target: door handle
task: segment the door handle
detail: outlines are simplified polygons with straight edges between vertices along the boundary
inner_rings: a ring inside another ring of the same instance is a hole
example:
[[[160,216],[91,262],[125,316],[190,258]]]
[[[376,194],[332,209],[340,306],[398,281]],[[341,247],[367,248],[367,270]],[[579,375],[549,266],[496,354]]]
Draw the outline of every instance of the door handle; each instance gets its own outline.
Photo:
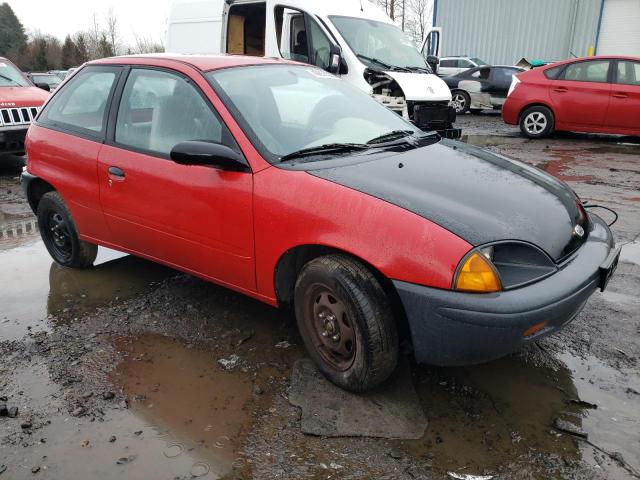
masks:
[[[555,90],[553,91],[560,93],[565,93],[569,90],[565,87],[558,87],[553,89]]]
[[[627,94],[622,92],[617,92],[619,93],[615,93],[612,95],[614,98],[625,99],[623,98],[628,98],[628,96]]]
[[[123,179],[125,178],[125,172],[121,169],[117,167],[112,166],[108,168],[109,175],[117,177]]]

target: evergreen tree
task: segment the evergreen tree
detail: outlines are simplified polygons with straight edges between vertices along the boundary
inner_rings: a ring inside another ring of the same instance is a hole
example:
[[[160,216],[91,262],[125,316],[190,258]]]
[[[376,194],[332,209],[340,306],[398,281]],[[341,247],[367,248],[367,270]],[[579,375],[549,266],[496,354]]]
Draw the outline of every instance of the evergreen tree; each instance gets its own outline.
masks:
[[[106,34],[102,33],[98,42],[97,49],[97,54],[98,58],[102,58],[111,57],[115,55],[115,53],[112,45],[109,41]]]
[[[74,65],[71,67],[76,67],[88,61],[89,59],[87,44],[85,33],[79,31],[76,35],[74,44],[75,46]]]
[[[61,58],[61,69],[66,70],[72,67],[76,66],[76,52],[77,48],[75,44],[68,34],[65,39],[64,43],[62,47]]]
[[[0,55],[5,55],[15,58],[16,54],[23,50],[26,46],[27,41],[27,37],[23,26],[7,2],[0,4]]]

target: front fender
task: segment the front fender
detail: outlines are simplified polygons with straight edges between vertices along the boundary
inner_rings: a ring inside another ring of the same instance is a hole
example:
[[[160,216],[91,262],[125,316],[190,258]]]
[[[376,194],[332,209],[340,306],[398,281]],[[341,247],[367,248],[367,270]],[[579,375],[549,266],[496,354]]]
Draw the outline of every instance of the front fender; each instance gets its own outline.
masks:
[[[300,245],[321,245],[346,252],[369,263],[389,279],[444,289],[450,289],[455,270],[460,260],[472,247],[469,243],[443,228],[407,210],[366,194],[301,171],[271,168],[254,175],[256,259],[256,272],[258,293],[275,299],[274,272],[280,258],[288,251]]]

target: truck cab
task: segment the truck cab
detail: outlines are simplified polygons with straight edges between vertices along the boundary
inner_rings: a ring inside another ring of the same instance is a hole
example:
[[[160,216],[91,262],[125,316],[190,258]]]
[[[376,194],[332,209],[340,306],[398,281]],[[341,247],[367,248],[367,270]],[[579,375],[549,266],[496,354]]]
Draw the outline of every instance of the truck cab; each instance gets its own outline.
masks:
[[[447,86],[433,71],[425,58],[435,54],[433,42],[425,41],[422,54],[381,8],[367,1],[315,0],[174,0],[171,8],[166,43],[168,52],[190,54],[214,54],[225,53],[284,58],[314,65],[338,76],[367,93],[386,106],[424,130],[435,130],[448,137],[459,137],[459,130],[453,128],[455,112],[451,105],[451,93]]]
[[[49,94],[41,89],[34,86],[18,68],[6,58],[0,57],[0,162],[3,155],[8,154],[23,154],[25,136],[31,122],[35,117]]]

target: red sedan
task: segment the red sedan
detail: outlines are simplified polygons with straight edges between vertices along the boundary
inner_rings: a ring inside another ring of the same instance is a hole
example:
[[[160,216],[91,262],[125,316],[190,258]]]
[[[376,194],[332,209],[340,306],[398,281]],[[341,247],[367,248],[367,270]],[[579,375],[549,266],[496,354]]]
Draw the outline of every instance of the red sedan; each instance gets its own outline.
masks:
[[[436,133],[425,133],[353,86],[318,68],[280,60],[249,57],[191,57],[145,56],[107,59],[86,64],[54,93],[27,134],[28,167],[21,179],[47,249],[56,262],[70,268],[90,268],[100,244],[153,260],[233,289],[274,306],[293,306],[303,341],[322,372],[336,384],[356,392],[373,387],[391,376],[399,356],[399,334],[408,329],[418,361],[443,365],[472,364],[496,358],[563,327],[574,318],[597,288],[604,289],[616,266],[619,253],[607,224],[587,212],[571,188],[544,172],[464,144],[441,139]]]
[[[543,138],[556,131],[568,131],[630,135],[640,135],[640,58],[628,57],[588,57],[561,62],[526,72],[515,77],[502,111],[503,118],[506,123],[520,126],[522,134],[529,138]]]

